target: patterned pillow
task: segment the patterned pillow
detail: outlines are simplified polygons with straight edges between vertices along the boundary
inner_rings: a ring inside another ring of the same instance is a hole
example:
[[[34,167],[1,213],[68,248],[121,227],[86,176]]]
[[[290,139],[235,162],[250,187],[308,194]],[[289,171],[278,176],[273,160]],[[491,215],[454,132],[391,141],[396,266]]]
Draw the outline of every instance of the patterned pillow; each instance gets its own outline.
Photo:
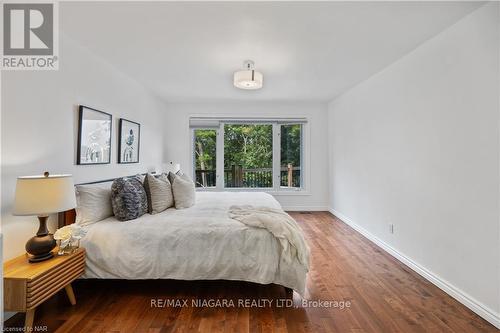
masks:
[[[144,187],[147,195],[148,205],[148,212],[151,214],[155,214],[161,212],[174,205],[174,200],[171,186],[170,182],[165,174],[155,175],[147,174],[144,181]]]
[[[125,221],[135,219],[143,215],[147,212],[148,208],[147,198],[145,190],[141,181],[138,177],[132,177],[130,178],[119,178],[114,181],[111,187],[111,197],[113,212],[117,219],[121,221]]]

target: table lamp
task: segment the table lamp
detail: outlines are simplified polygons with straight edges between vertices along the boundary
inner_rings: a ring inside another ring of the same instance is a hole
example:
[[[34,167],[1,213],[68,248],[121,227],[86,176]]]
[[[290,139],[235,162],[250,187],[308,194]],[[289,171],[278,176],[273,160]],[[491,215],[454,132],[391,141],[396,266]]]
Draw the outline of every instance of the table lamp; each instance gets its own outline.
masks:
[[[56,242],[47,229],[47,219],[50,214],[56,213],[68,210],[76,207],[76,202],[74,185],[73,180],[71,175],[50,175],[47,171],[41,176],[32,176],[18,177],[16,187],[13,215],[28,216],[38,216],[39,222],[39,228],[35,236],[28,240],[25,247],[27,252],[33,256],[29,258],[29,262],[38,262],[53,258],[52,250],[56,247]]]

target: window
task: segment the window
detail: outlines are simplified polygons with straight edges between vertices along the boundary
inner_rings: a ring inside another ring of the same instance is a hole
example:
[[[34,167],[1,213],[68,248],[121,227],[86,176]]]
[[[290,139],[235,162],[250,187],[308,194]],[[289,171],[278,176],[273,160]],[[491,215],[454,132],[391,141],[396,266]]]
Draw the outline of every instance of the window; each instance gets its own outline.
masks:
[[[205,188],[228,189],[234,188],[249,189],[255,188],[278,191],[289,190],[298,190],[304,188],[303,142],[304,120],[295,121],[275,120],[254,120],[250,121],[227,119],[220,119],[190,118],[190,125],[193,135],[193,169],[197,187]]]
[[[196,187],[216,187],[216,145],[217,131],[213,129],[196,129],[194,132],[194,159],[195,181]]]

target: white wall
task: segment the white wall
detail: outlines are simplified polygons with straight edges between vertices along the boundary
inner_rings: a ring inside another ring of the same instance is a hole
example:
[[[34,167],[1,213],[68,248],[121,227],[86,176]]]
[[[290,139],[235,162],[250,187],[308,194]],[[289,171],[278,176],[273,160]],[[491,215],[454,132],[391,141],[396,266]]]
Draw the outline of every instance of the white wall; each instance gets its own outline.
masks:
[[[331,103],[329,109],[331,180],[331,206],[333,210],[458,290],[462,295],[468,295],[484,316],[491,320],[500,313],[499,169],[499,3],[490,3],[469,15],[381,72],[366,80]],[[389,223],[395,224],[395,234],[389,234]]]
[[[310,181],[307,185],[307,194],[298,195],[295,193],[278,195],[274,195],[286,210],[326,210],[328,206],[328,188],[327,175],[328,171],[327,142],[327,105],[323,103],[317,103],[239,102],[230,102],[226,103],[173,103],[167,105],[167,116],[165,122],[166,127],[164,156],[167,161],[179,162],[182,168],[191,174],[192,170],[191,142],[188,118],[194,115],[207,115],[240,117],[249,116],[255,117],[306,116],[309,122],[310,148],[303,153],[310,155],[311,165],[309,169]]]
[[[1,165],[2,199],[2,230],[4,237],[4,261],[25,252],[24,247],[27,240],[35,234],[38,224],[36,217],[17,217],[11,216],[16,177],[22,175],[40,174],[47,170],[52,173],[72,173],[76,183],[104,179],[162,168],[163,122],[164,104],[137,83],[73,42],[66,35],[61,35],[60,46],[60,71],[7,71],[2,73],[2,161]],[[112,160],[110,165],[88,166],[76,166],[77,108],[79,103],[113,114]],[[120,116],[141,123],[141,137],[140,164],[117,165],[117,150],[118,120]],[[54,230],[55,218],[51,216],[51,230]]]

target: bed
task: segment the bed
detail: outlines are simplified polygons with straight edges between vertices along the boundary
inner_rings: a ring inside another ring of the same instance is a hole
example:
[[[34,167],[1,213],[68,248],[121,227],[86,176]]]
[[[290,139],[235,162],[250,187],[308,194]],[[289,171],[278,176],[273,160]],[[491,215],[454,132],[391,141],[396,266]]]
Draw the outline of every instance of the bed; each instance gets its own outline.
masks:
[[[281,209],[280,204],[269,194],[258,192],[196,192],[196,205],[186,209],[171,208],[161,213],[153,215],[146,214],[135,220],[120,222],[112,217],[86,227],[87,235],[81,240],[81,244],[86,250],[86,271],[83,278],[113,279],[168,279],[191,280],[235,280],[252,282],[262,284],[276,284],[295,290],[303,296],[308,269],[297,260],[287,261],[282,258],[280,244],[276,238],[266,229],[250,227],[228,217],[229,206],[242,204]],[[74,210],[59,214],[59,225],[63,226],[75,222]]]

